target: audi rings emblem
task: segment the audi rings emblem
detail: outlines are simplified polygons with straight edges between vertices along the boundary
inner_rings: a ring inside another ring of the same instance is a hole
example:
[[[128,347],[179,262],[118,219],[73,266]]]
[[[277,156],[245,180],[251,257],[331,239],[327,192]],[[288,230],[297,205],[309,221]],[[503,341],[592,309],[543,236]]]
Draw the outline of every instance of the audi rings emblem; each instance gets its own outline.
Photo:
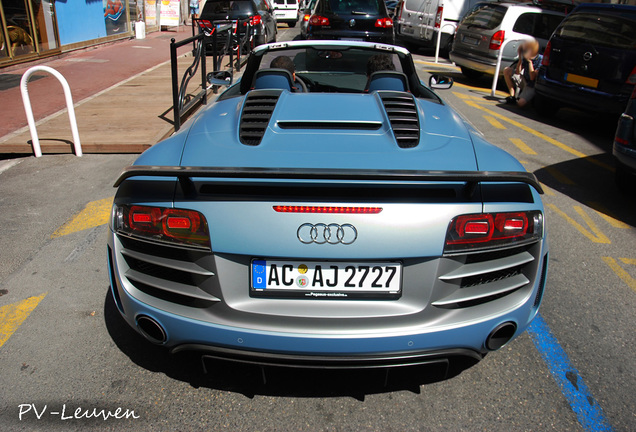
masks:
[[[298,228],[297,232],[297,236],[300,242],[304,244],[309,244],[313,243],[318,244],[340,244],[347,245],[351,244],[357,239],[358,233],[355,227],[350,224],[345,224],[341,225],[333,223],[329,224],[320,223],[316,224],[305,223]]]
[[[591,52],[586,52],[583,54],[583,58],[585,62],[590,61],[592,59],[593,55]]]

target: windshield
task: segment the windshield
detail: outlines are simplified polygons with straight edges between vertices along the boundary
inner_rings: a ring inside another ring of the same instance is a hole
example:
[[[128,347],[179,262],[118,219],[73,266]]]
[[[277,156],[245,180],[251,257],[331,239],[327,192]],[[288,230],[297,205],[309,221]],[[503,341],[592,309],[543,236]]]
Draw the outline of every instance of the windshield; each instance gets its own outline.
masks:
[[[636,19],[629,19],[618,16],[605,15],[588,13],[579,13],[569,17],[555,33],[555,35],[565,38],[575,39],[584,42],[611,46],[616,48],[629,49],[636,49]]]
[[[208,0],[206,3],[202,13],[202,18],[205,18],[209,15],[220,15],[229,16],[230,18],[249,15],[252,15],[254,11],[254,7],[251,0],[234,1],[224,0]]]
[[[270,68],[271,62],[279,56],[287,56],[293,61],[296,74],[302,78],[310,81],[312,85],[312,91],[325,92],[363,92],[367,83],[367,67],[369,62],[377,61],[377,56],[383,56],[381,64],[392,64],[394,69],[399,72],[403,71],[399,57],[395,54],[379,52],[373,49],[351,48],[336,48],[328,50],[313,48],[304,48],[300,49],[276,50],[265,53],[260,63],[260,69]]]
[[[379,0],[329,0],[329,6],[331,11],[337,14],[359,14],[364,15],[368,14],[373,15],[379,15],[380,9]]]
[[[501,23],[508,8],[501,6],[497,6],[482,4],[482,6],[468,14],[462,23],[465,26],[476,27],[491,30],[499,26]]]

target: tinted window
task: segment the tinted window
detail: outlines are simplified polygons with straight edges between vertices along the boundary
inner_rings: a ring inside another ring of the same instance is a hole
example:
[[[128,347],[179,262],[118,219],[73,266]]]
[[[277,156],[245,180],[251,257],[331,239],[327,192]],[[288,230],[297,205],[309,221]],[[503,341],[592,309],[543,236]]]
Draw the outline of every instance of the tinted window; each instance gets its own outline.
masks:
[[[370,14],[375,15],[379,14],[380,8],[378,0],[329,0],[329,7],[332,12],[343,14],[350,14],[354,12],[364,14]]]
[[[513,28],[513,31],[520,33],[534,36],[535,38],[548,40],[555,29],[559,25],[563,18],[562,16],[543,13],[523,13],[517,20]]]
[[[252,15],[254,8],[252,1],[240,1],[218,0],[208,0],[205,5],[202,15],[212,14],[215,15],[229,15],[229,17],[243,15]]]
[[[491,30],[499,26],[501,23],[508,8],[501,6],[495,6],[487,5],[472,12],[466,17],[462,24],[466,26],[476,27]]]
[[[577,13],[567,18],[559,29],[554,34],[564,38],[574,39],[584,42],[603,45],[608,45],[616,48],[629,49],[636,49],[636,20],[615,16],[594,13]]]

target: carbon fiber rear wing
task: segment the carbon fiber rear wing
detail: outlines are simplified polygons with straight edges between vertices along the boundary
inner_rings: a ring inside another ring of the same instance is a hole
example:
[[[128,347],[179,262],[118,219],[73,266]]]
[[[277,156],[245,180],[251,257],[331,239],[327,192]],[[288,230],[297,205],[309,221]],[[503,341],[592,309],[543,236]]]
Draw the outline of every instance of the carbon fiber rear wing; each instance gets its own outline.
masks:
[[[380,170],[281,168],[206,167],[158,166],[139,166],[128,166],[115,182],[114,187],[118,187],[123,181],[132,177],[144,176],[163,177],[177,177],[182,185],[190,184],[190,179],[196,177],[223,178],[237,178],[306,180],[351,180],[429,182],[466,182],[467,194],[471,195],[479,182],[515,182],[524,183],[533,187],[540,194],[544,193],[541,185],[533,173],[525,172],[479,171],[433,171],[411,170]]]

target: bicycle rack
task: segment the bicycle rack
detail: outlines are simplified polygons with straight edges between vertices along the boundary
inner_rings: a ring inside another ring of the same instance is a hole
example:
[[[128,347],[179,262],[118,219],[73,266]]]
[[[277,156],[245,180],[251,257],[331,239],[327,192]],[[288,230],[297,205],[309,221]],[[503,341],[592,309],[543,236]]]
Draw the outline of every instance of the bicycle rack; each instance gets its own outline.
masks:
[[[47,66],[34,66],[29,69],[23,74],[20,85],[23,102],[32,139],[32,144],[35,157],[41,157],[42,154],[28,91],[28,82],[32,74],[37,71],[47,72],[57,78],[63,88],[68,112],[73,139],[73,145],[76,156],[80,157],[83,155],[79,136],[71,92],[68,83],[61,73],[54,69]]]
[[[441,26],[438,30],[436,43],[435,58],[435,64],[439,63],[439,53],[440,49],[441,41],[442,30],[446,27],[448,26],[452,27],[456,30],[456,24],[450,23],[445,23],[445,24]]]

